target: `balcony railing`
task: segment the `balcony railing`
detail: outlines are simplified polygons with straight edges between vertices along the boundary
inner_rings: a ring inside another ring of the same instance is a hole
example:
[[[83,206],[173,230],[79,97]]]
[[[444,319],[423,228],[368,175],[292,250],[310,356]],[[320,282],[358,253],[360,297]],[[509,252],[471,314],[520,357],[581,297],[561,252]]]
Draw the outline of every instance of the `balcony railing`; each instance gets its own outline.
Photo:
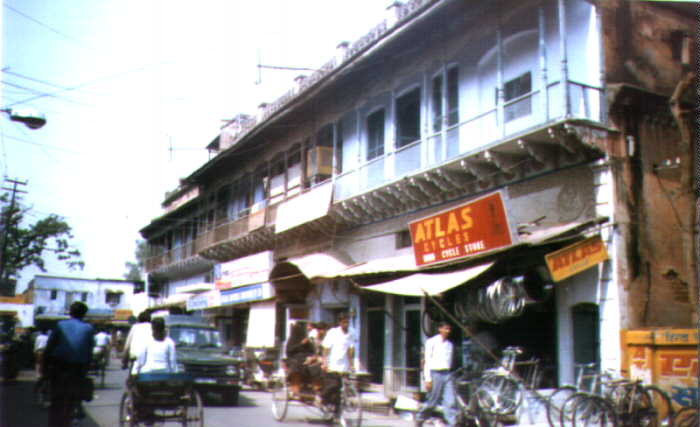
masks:
[[[518,134],[548,122],[569,117],[597,121],[601,120],[602,105],[601,101],[602,89],[594,86],[569,81],[569,113],[564,105],[561,82],[550,83],[546,89],[546,97],[540,89],[505,102],[501,108],[492,108],[444,130],[427,136],[420,140],[392,152],[389,152],[335,178],[334,185],[334,201],[341,201],[374,189],[401,178],[475,152],[504,138]]]

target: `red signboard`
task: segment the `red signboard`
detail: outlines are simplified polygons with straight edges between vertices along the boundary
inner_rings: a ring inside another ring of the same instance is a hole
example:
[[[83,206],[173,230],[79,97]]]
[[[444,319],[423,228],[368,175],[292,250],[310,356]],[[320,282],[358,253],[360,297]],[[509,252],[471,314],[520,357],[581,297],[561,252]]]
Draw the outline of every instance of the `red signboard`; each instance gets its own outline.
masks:
[[[424,266],[475,255],[513,244],[513,240],[501,192],[496,192],[460,206],[411,223],[410,227],[416,263],[417,266]]]

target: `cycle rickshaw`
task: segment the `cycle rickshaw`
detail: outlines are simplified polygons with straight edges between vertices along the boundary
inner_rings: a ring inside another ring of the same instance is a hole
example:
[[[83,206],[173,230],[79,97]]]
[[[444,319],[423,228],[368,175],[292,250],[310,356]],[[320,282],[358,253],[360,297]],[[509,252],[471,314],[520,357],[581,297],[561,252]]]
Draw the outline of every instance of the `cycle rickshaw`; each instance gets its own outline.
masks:
[[[324,405],[321,399],[318,381],[306,382],[302,385],[299,393],[291,393],[287,374],[278,372],[272,382],[272,412],[275,419],[280,422],[284,420],[290,405],[295,405],[303,407],[310,411],[312,415],[319,417],[326,421],[337,421],[342,427],[361,427],[363,407],[358,379],[356,375],[347,373],[341,375],[340,401],[337,407],[333,405]]]
[[[193,388],[193,379],[190,375],[183,373],[149,373],[140,375],[128,381],[128,386],[121,399],[119,417],[119,425],[132,427],[160,422],[180,422],[182,426],[199,427],[204,427],[203,406],[201,395]]]

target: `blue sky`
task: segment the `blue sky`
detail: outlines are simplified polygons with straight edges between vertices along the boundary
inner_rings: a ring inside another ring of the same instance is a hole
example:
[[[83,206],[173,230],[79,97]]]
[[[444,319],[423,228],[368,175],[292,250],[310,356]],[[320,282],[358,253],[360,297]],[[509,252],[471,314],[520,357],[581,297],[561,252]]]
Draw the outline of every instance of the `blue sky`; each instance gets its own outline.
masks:
[[[262,84],[256,84],[258,54],[266,65],[315,68],[329,60],[338,42],[356,40],[382,19],[387,0],[212,0],[190,1],[166,0],[4,0],[2,38],[2,106],[32,107],[46,114],[48,122],[44,128],[32,131],[3,117],[0,123],[0,175],[28,182],[22,202],[33,207],[31,221],[53,212],[64,217],[73,228],[76,242],[86,261],[86,270],[70,272],[63,264],[49,260],[49,274],[110,278],[122,278],[125,262],[132,260],[139,229],[159,214],[164,192],[175,188],[178,178],[186,176],[207,159],[205,147],[217,134],[223,120],[241,112],[253,113],[260,102],[273,100],[289,88],[299,72],[262,70]],[[19,283],[20,292],[38,270],[26,269]]]

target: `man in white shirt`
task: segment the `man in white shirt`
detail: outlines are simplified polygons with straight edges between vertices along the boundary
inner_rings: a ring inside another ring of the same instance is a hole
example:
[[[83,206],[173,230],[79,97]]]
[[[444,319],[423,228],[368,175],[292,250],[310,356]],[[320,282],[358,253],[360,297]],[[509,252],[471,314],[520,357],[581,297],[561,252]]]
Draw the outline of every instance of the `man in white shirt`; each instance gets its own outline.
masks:
[[[153,340],[150,318],[150,313],[144,311],[139,314],[138,319],[138,323],[132,325],[127,337],[124,348],[122,362],[122,369],[131,368],[130,364],[133,365],[133,363],[148,343]]]
[[[446,322],[440,322],[437,334],[426,341],[424,359],[424,374],[425,386],[429,393],[427,401],[416,415],[416,426],[420,427],[433,409],[439,405],[443,407],[445,419],[450,427],[456,425],[457,412],[454,383],[448,380],[453,359],[453,345],[448,339],[452,329],[450,324]]]
[[[109,350],[111,341],[110,336],[103,328],[100,328],[98,333],[95,336],[95,346],[93,349],[93,360],[98,362],[99,364],[104,363],[107,367],[109,363]]]
[[[342,314],[339,319],[339,326],[333,328],[328,331],[322,342],[323,352],[323,357],[322,368],[325,373],[324,377],[322,395],[322,403],[325,405],[333,405],[337,411],[339,408],[340,398],[341,378],[342,374],[354,371],[355,336],[349,330],[349,319],[347,314]]]

